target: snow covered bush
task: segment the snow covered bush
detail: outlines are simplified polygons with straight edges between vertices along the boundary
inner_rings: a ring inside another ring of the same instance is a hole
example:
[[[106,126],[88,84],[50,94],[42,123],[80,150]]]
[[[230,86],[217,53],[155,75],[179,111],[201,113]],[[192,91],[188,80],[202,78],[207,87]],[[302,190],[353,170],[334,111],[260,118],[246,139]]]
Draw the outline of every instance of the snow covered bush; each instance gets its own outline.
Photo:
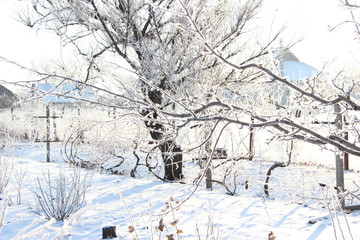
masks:
[[[33,118],[37,116],[43,115],[44,108],[37,106],[37,104],[32,103],[32,105],[28,104],[22,104],[17,106],[11,110],[5,110],[0,112],[0,150],[2,146],[7,146],[11,143],[20,140],[22,141],[27,140],[35,140],[39,134],[45,134],[44,120]]]
[[[34,195],[36,203],[36,207],[35,212],[40,215],[45,215],[47,219],[53,218],[59,221],[62,221],[80,209],[83,205],[85,201],[85,196],[86,192],[90,186],[91,181],[91,177],[87,174],[84,176],[81,175],[80,169],[75,168],[72,172],[68,173],[64,170],[60,168],[58,175],[56,176],[49,172],[43,174],[42,178],[37,178],[36,182],[37,188],[34,192]]]

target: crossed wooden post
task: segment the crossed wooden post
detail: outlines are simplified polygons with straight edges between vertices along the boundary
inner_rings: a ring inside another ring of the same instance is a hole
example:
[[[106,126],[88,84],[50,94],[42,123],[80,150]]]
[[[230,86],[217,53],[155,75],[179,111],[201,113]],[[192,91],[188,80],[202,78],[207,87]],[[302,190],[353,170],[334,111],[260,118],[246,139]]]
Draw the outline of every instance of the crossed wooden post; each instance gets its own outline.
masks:
[[[51,148],[50,147],[50,143],[53,142],[60,142],[60,140],[56,139],[55,140],[51,140],[50,135],[50,120],[51,118],[55,120],[57,118],[62,118],[62,116],[54,116],[56,115],[51,116],[50,113],[50,106],[48,105],[46,105],[46,115],[44,116],[35,116],[32,118],[41,118],[46,119],[46,139],[41,141],[42,140],[36,140],[36,142],[45,142],[46,144],[46,162],[50,162],[51,161],[50,152]]]

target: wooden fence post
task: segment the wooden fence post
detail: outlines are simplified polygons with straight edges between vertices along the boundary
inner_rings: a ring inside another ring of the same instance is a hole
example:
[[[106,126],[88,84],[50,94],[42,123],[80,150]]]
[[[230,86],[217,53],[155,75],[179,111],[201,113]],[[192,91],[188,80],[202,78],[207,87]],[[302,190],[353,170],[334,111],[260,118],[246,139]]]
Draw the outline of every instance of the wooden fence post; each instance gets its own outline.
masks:
[[[349,154],[346,152],[344,152],[344,157],[343,155],[344,161],[344,170],[349,170]],[[347,142],[349,138],[349,136],[348,132],[345,132],[344,134],[344,138]]]
[[[211,189],[212,191],[212,175],[211,166],[209,166],[206,170],[206,187],[207,189]]]
[[[35,140],[35,142],[45,142],[46,144],[46,162],[51,162],[51,158],[50,153],[51,149],[50,148],[50,143],[53,142],[60,142],[60,140],[56,139],[55,140],[51,140],[51,128],[50,121],[51,123],[51,118],[53,118],[54,122],[56,118],[63,118],[60,116],[50,116],[50,105],[46,105],[46,112],[45,116],[33,116],[33,118],[46,119],[46,133],[45,140]],[[54,123],[54,127],[56,126]],[[56,136],[56,132],[55,130],[55,134]]]
[[[47,151],[46,157],[46,161],[49,162],[50,162],[50,108],[48,104],[46,107],[46,153]]]
[[[342,159],[343,154],[339,152],[339,149],[335,156],[336,166],[336,185],[338,194],[344,191],[344,168],[343,157]],[[342,130],[343,124],[342,119],[341,108],[339,104],[335,104],[334,106],[335,120],[335,127],[340,131]],[[340,203],[343,210],[345,207],[345,202],[343,198],[339,198]]]
[[[53,125],[54,139],[55,141],[59,140],[57,132],[57,127],[55,119],[57,118],[56,115],[55,106],[53,106],[53,117],[52,115],[53,121]]]
[[[254,147],[254,135],[255,129],[252,127],[250,127],[249,144],[249,160],[252,161],[255,154]],[[251,116],[251,123],[253,124],[254,122],[254,118],[255,117]]]

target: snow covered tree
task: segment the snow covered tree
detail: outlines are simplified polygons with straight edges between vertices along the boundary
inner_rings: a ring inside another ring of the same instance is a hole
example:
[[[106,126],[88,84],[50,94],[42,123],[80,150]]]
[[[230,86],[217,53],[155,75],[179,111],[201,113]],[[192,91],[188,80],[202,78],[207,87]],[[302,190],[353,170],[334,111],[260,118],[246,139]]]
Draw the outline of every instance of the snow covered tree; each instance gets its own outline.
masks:
[[[204,130],[205,135],[214,135],[216,129],[228,123],[255,128],[269,128],[278,140],[298,139],[322,146],[331,146],[356,156],[360,156],[360,150],[357,145],[359,137],[356,117],[350,110],[359,110],[359,99],[357,93],[360,83],[343,74],[334,77],[324,74],[319,74],[300,82],[292,82],[281,75],[276,57],[279,53],[274,50],[274,44],[279,36],[279,31],[264,42],[261,25],[256,16],[261,11],[262,1],[235,1],[161,0],[157,1],[145,0],[130,1],[126,0],[112,1],[90,0],[55,1],[37,0],[28,5],[33,11],[22,16],[23,21],[29,26],[43,28],[53,31],[60,36],[63,45],[73,45],[77,51],[77,58],[81,59],[80,71],[64,69],[42,73],[43,79],[54,78],[75,83],[80,87],[91,86],[103,97],[91,103],[129,110],[139,116],[148,130],[153,144],[161,151],[165,169],[165,180],[182,179],[182,153],[184,149],[177,142],[178,133],[186,127],[200,125],[211,130]],[[329,123],[341,120],[332,113],[339,107],[347,122],[340,129]],[[351,12],[352,22],[357,30],[358,24],[356,18],[357,4],[345,1]],[[209,147],[210,136],[203,137],[195,147],[205,145]],[[353,135],[352,140],[346,140],[342,134],[348,130]],[[292,104],[280,102],[285,95]],[[323,116],[325,112],[333,116]],[[194,145],[184,150],[192,150]],[[132,78],[125,74],[130,73]]]
[[[26,3],[28,8],[21,16],[26,25],[53,31],[59,36],[62,44],[73,46],[77,51],[76,59],[81,59],[81,64],[75,70],[64,67],[60,70],[39,73],[42,81],[50,78],[62,81],[72,81],[80,89],[91,86],[104,98],[91,103],[129,110],[141,117],[151,136],[151,140],[162,153],[166,180],[182,179],[182,149],[175,140],[184,120],[177,121],[179,117],[202,121],[202,119],[213,121],[225,120],[228,112],[234,110],[230,105],[217,100],[221,96],[229,95],[229,90],[238,83],[248,83],[260,78],[268,73],[260,67],[239,71],[230,64],[224,64],[224,59],[232,59],[242,66],[262,63],[264,67],[270,62],[268,57],[271,44],[276,40],[278,34],[266,42],[262,41],[256,36],[259,32],[254,30],[253,22],[262,5],[262,1],[188,1],[166,0],[151,1],[143,0],[69,0],[65,1],[31,0]],[[197,115],[209,108],[221,109],[218,116],[211,116],[213,112],[207,112],[206,119]],[[135,80],[127,78],[126,73],[131,73]]]
[[[172,9],[172,14],[183,17],[183,21],[179,23],[179,28],[185,31],[193,33],[202,44],[203,52],[209,58],[216,59],[222,66],[231,68],[233,72],[242,73],[250,71],[265,75],[267,77],[256,77],[250,82],[241,80],[237,86],[245,86],[240,84],[247,83],[246,87],[240,87],[238,93],[243,101],[232,102],[227,98],[222,98],[218,93],[214,100],[197,109],[192,109],[174,116],[185,119],[183,125],[196,121],[219,121],[237,124],[254,128],[261,128],[268,127],[274,130],[274,135],[281,140],[297,139],[324,146],[332,146],[339,150],[356,156],[360,156],[358,117],[350,111],[358,111],[360,107],[360,100],[358,94],[360,82],[341,73],[333,77],[324,73],[316,75],[299,83],[290,81],[281,75],[277,66],[278,62],[274,59],[272,67],[264,62],[251,61],[242,62],[235,58],[229,57],[226,52],[218,47],[217,42],[213,40],[212,36],[207,35],[207,29],[211,29],[211,25],[205,26],[209,23],[196,19],[197,5],[192,1],[177,0],[182,7],[180,10]],[[290,98],[291,104],[281,104],[276,95],[271,93],[275,85],[279,85]],[[357,3],[343,2],[351,11],[352,20],[346,22],[354,23],[358,35],[358,22],[355,11],[359,9]],[[238,115],[245,115],[252,116],[256,122],[244,121],[240,119]],[[259,88],[269,90],[269,99],[265,96],[257,97],[260,93]],[[152,1],[152,5],[162,11],[170,12],[159,5],[156,1]],[[348,131],[354,136],[352,141],[347,140],[343,134]],[[223,82],[221,87],[228,83],[230,79],[219,77]],[[327,130],[320,130],[320,126],[315,124],[319,124]],[[205,109],[211,113],[204,114]],[[245,88],[247,97],[243,92]],[[324,118],[324,113],[329,114]]]

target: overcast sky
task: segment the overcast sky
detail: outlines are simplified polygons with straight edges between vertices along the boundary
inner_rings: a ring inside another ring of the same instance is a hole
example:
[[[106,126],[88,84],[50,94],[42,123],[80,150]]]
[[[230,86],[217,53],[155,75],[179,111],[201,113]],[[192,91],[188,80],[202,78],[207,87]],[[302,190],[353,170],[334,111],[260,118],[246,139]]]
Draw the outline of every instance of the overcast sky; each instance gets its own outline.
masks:
[[[301,61],[311,65],[315,67],[320,68],[324,62],[329,62],[341,56],[342,63],[352,55],[356,57],[359,51],[354,51],[352,31],[352,27],[343,27],[333,32],[329,32],[328,26],[334,26],[345,18],[347,13],[339,6],[339,0],[267,0],[267,14],[272,23],[274,30],[286,21],[288,27],[283,38],[285,43],[293,39],[303,38],[304,40],[292,49]],[[16,18],[16,11],[12,4],[15,0],[0,0],[0,29],[1,33],[0,44],[0,56],[13,60],[25,65],[38,64],[52,58],[53,55],[57,56],[61,56],[61,47],[56,37],[41,31],[36,31],[22,25]],[[25,80],[26,75],[20,74],[18,70],[0,62],[0,80]]]

